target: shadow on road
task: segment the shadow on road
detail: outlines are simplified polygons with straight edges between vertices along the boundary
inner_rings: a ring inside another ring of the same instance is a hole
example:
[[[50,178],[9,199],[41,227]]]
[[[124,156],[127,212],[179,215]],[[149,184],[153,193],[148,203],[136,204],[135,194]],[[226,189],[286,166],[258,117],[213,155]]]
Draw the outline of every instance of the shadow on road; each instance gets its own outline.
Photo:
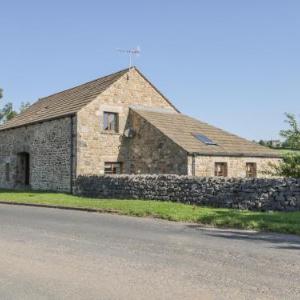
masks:
[[[300,236],[283,234],[269,233],[265,233],[249,231],[235,230],[220,229],[210,228],[205,228],[200,225],[187,225],[187,227],[193,229],[201,231],[201,233],[211,237],[215,237],[227,239],[232,240],[240,240],[262,242],[266,242],[272,244],[273,248],[281,249],[294,250],[300,250]]]

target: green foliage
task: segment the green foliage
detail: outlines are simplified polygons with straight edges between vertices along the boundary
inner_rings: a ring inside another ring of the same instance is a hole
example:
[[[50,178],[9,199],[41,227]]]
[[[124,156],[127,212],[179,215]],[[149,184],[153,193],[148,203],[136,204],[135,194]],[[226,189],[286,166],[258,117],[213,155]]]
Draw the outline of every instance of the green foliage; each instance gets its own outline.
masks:
[[[278,176],[287,177],[300,178],[300,154],[298,153],[286,153],[283,158],[282,162],[279,163],[279,165],[271,165],[272,167],[271,175]]]
[[[283,155],[286,154],[300,154],[300,150],[296,150],[284,149],[279,149],[279,150]]]
[[[262,140],[261,139],[258,143],[262,146],[266,146],[266,142]]]
[[[300,127],[298,123],[294,114],[290,114],[286,113],[286,117],[287,117],[286,121],[290,126],[290,128],[286,130],[281,130],[280,135],[286,139],[283,145],[288,148],[293,150],[287,150],[284,152],[282,161],[278,165],[274,164],[270,164],[271,168],[264,173],[270,174],[268,175],[287,177],[300,178],[300,152],[296,150],[300,150]]]
[[[5,122],[10,120],[20,113],[21,113],[30,106],[30,103],[28,102],[22,102],[20,108],[19,112],[14,109],[13,104],[12,102],[8,102],[2,107],[4,108],[0,108],[0,124],[5,123]],[[3,96],[3,91],[4,90],[0,89],[0,100]]]
[[[286,113],[286,116],[287,118],[285,122],[288,123],[290,128],[286,130],[282,130],[280,131],[280,135],[285,138],[285,140],[284,144],[286,148],[297,150],[300,150],[300,126],[297,121],[295,115],[293,114]]]
[[[20,113],[24,112],[27,108],[31,105],[30,102],[22,102],[19,110]]]
[[[195,206],[177,203],[160,201],[132,200],[100,199],[81,197],[68,194],[27,191],[14,191],[0,190],[0,202],[8,202],[34,204],[39,205],[58,206],[91,209],[101,212],[115,213],[125,215],[144,217],[148,216],[158,218],[175,221],[199,223],[219,227],[225,227],[260,230],[288,233],[300,234],[300,212],[252,212],[252,211]]]
[[[259,140],[258,143],[259,144],[263,146],[275,149],[283,147],[282,143],[280,141],[274,140]]]
[[[17,112],[13,109],[13,105],[10,101],[8,104],[7,102],[1,110],[0,108],[0,123],[3,123],[11,119],[17,115]]]

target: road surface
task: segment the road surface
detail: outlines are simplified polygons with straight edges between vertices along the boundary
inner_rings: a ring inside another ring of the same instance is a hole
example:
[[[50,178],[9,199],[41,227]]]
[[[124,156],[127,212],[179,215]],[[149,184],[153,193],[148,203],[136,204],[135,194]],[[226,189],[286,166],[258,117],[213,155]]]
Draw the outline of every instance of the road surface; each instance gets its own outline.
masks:
[[[227,230],[208,229],[195,225],[113,215],[30,207],[0,205],[0,299],[169,299],[300,299],[300,237],[283,235]]]

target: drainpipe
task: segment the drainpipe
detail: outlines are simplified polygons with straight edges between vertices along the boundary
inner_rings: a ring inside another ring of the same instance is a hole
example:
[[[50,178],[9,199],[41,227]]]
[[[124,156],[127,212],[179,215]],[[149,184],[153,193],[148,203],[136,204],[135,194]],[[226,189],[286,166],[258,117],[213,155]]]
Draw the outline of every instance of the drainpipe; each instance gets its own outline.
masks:
[[[73,152],[74,148],[73,133],[73,129],[74,125],[73,116],[71,116],[70,119],[70,192],[72,195],[73,191],[73,168],[74,156]]]
[[[192,176],[195,176],[195,154],[193,154],[192,157]]]
[[[189,158],[191,158],[191,164],[190,173],[187,175],[194,176],[195,176],[195,154],[191,154],[190,153]]]

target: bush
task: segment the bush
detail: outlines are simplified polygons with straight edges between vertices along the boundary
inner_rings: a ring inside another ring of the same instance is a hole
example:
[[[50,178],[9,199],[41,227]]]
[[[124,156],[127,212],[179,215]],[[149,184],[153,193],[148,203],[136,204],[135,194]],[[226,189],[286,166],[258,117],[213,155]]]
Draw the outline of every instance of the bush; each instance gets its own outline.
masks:
[[[279,165],[272,165],[274,172],[270,175],[278,176],[300,178],[300,154],[296,153],[288,153],[284,155],[282,162],[281,161]]]

